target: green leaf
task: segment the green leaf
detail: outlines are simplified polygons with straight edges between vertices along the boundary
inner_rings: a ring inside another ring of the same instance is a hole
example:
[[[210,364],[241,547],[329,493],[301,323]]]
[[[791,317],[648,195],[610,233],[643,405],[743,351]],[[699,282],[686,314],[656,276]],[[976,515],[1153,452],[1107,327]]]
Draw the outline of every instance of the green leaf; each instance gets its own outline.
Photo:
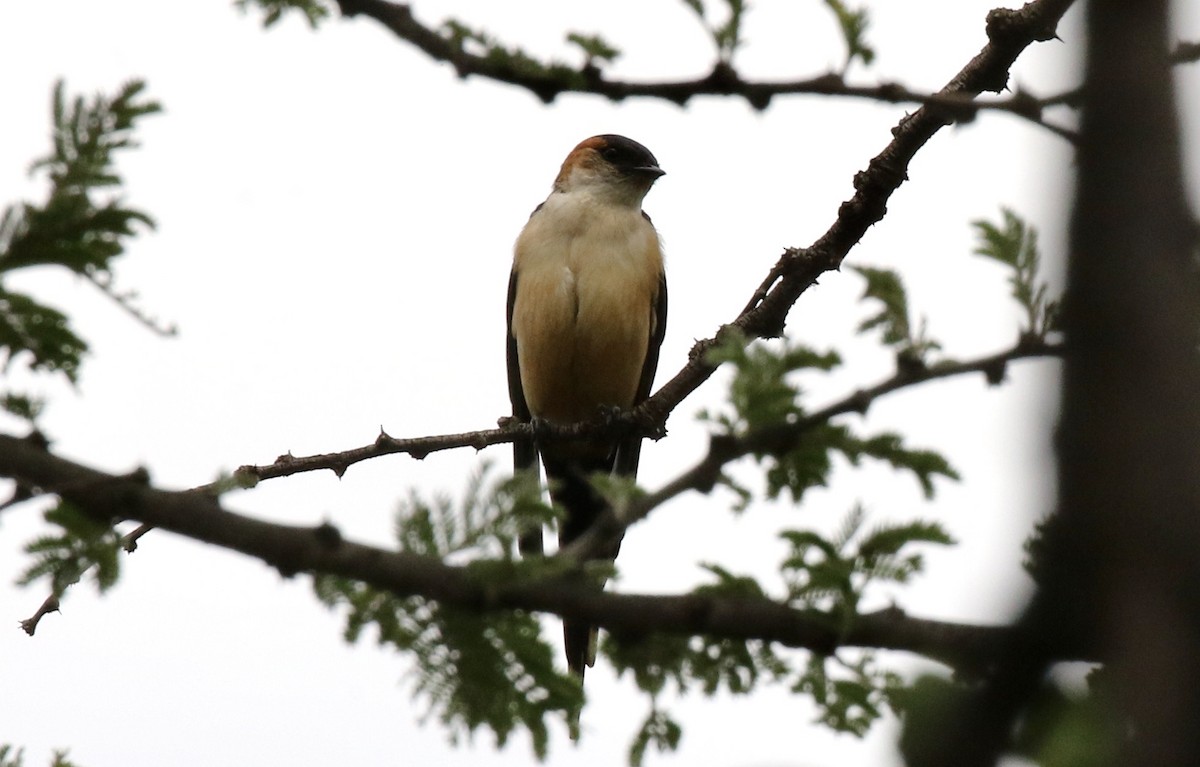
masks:
[[[758,342],[748,345],[743,335],[731,333],[709,352],[708,359],[713,364],[733,363],[734,374],[729,393],[729,401],[734,413],[707,417],[730,434],[741,433],[755,428],[794,421],[803,414],[798,401],[801,391],[792,374],[811,370],[828,371],[842,363],[836,352],[819,352],[805,346],[785,341],[772,344]]]
[[[515,76],[524,79],[541,81],[545,86],[534,90],[547,103],[562,90],[586,86],[584,73],[582,69],[552,60],[544,62],[534,58],[519,47],[505,45],[492,35],[482,30],[474,29],[456,19],[447,19],[440,27],[440,34],[452,45],[464,53],[482,57],[495,67],[506,69]],[[598,39],[579,36],[579,40],[570,40],[576,44],[584,40],[587,44],[603,42]],[[601,45],[595,45],[597,51],[602,50]]]
[[[716,582],[698,587],[692,592],[699,595],[749,598],[754,599],[766,599],[766,594],[755,578],[750,576],[736,575],[725,568],[713,563],[701,563],[701,568],[716,577]]]
[[[467,737],[481,727],[491,731],[500,747],[518,730],[528,732],[536,755],[544,758],[549,744],[548,720],[559,717],[572,728],[584,699],[577,679],[557,670],[553,659],[558,656],[541,634],[542,623],[536,616],[519,610],[476,611],[450,607],[420,596],[401,597],[349,579],[320,575],[314,577],[314,591],[325,604],[346,610],[345,640],[356,641],[368,627],[376,630],[379,643],[412,654],[417,662],[411,678],[414,695],[448,728],[452,740]],[[398,543],[405,552],[440,560],[450,558],[465,564],[467,574],[479,584],[491,587],[515,580],[547,575],[566,566],[546,559],[515,560],[516,539],[532,525],[553,521],[556,513],[542,501],[536,477],[529,472],[489,483],[486,463],[471,478],[458,503],[444,496],[426,499],[413,492],[398,511],[395,530]]]
[[[664,692],[669,682],[674,682],[679,689],[685,689],[687,682],[685,671],[686,658],[689,652],[690,638],[684,636],[655,634],[651,635],[628,636],[606,633],[601,644],[605,656],[609,658],[618,676],[630,673],[637,687],[654,697]]]
[[[12,415],[31,423],[35,422],[43,410],[45,403],[43,399],[29,395],[10,392],[0,396],[0,408]]]
[[[918,521],[905,524],[890,524],[878,526],[858,544],[859,555],[869,560],[875,557],[898,554],[906,545],[913,543],[926,543],[940,545],[952,545],[954,540],[939,523]]]
[[[639,688],[656,700],[672,682],[681,693],[695,686],[710,697],[721,690],[737,695],[751,692],[764,675],[777,679],[788,673],[789,667],[772,649],[769,643],[758,640],[743,640],[702,635],[692,637],[660,634],[638,635],[609,633],[602,647],[620,677],[629,672]],[[766,594],[754,578],[735,574],[716,564],[704,564],[703,568],[715,577],[715,582],[699,586],[691,592],[696,596],[730,598],[751,601],[766,600]]]
[[[659,753],[673,752],[678,746],[682,733],[681,727],[665,712],[657,708],[653,708],[640,728],[631,745],[629,757],[631,767],[639,767],[643,764],[646,751],[650,745],[654,745]]]
[[[824,656],[813,654],[805,670],[793,685],[793,691],[811,696],[820,711],[817,721],[833,730],[863,737],[882,716],[886,707],[892,705],[892,697],[902,689],[902,681],[898,675],[878,668],[873,653],[860,653],[856,660],[848,661],[838,655]]]
[[[246,14],[252,6],[263,13],[263,28],[269,28],[276,24],[287,12],[298,12],[304,16],[311,29],[317,28],[320,23],[330,16],[330,8],[320,0],[235,0],[234,5],[240,11]]]
[[[816,425],[802,433],[793,447],[783,455],[763,457],[768,463],[766,475],[768,498],[777,499],[785,489],[797,505],[809,489],[827,485],[833,466],[833,453],[840,453],[853,465],[858,465],[865,456],[889,463],[894,468],[911,472],[918,481],[926,498],[935,494],[934,478],[939,477],[958,480],[959,475],[944,457],[933,451],[908,449],[899,434],[885,433],[864,438],[854,434],[848,426],[825,423]]]
[[[708,358],[714,365],[732,361],[734,369],[730,390],[731,413],[717,414],[701,413],[703,418],[719,426],[727,435],[740,436],[758,429],[796,423],[805,415],[794,373],[809,370],[827,371],[841,363],[836,353],[819,353],[809,348],[786,342],[745,344],[742,336],[730,335],[710,352]],[[839,453],[856,466],[865,456],[886,462],[891,466],[913,473],[927,497],[932,496],[935,477],[959,478],[946,459],[933,451],[908,449],[899,436],[888,432],[869,437],[860,437],[847,426],[823,423],[812,425],[797,435],[783,454],[757,452],[755,458],[767,464],[767,497],[776,499],[786,490],[797,504],[812,487],[825,486],[833,469],[833,454]],[[884,270],[872,270],[875,285],[895,284]]]
[[[469,554],[477,558],[492,558],[512,562],[516,541],[522,533],[537,526],[553,523],[559,514],[543,501],[536,474],[520,474],[488,485],[489,464],[484,462],[471,478],[461,500],[456,504],[444,495],[425,500],[415,490],[400,504],[395,523],[396,539],[403,549],[412,553],[441,558],[453,555]]]
[[[27,355],[30,369],[59,372],[72,382],[76,382],[79,366],[88,345],[71,330],[68,317],[57,310],[38,303],[24,294],[7,292],[0,287],[0,370],[6,372],[10,364],[22,355]]]
[[[25,553],[33,557],[33,562],[18,578],[19,585],[27,585],[44,577],[50,578],[52,593],[59,595],[89,572],[98,590],[102,593],[115,585],[120,574],[121,537],[111,525],[98,522],[85,514],[68,501],[61,500],[43,514],[45,521],[58,528],[57,532],[45,534],[27,543],[24,548]]]
[[[847,55],[843,70],[848,69],[855,59],[861,60],[865,65],[869,65],[873,62],[875,55],[875,50],[865,42],[865,35],[868,24],[868,13],[866,9],[852,10],[841,0],[824,0],[825,4],[833,11],[847,49]]]
[[[939,476],[953,480],[959,480],[960,476],[944,457],[934,451],[909,449],[904,446],[903,437],[895,433],[883,433],[865,439],[854,436],[847,430],[844,438],[836,447],[856,466],[862,457],[871,457],[889,464],[896,469],[903,469],[912,473],[918,481],[926,498],[931,498],[935,495],[934,478]]]
[[[878,301],[879,307],[878,312],[861,322],[858,328],[858,333],[866,333],[878,329],[882,330],[882,341],[897,352],[898,365],[902,368],[907,365],[927,366],[928,353],[941,349],[940,343],[928,337],[925,318],[915,330],[911,322],[906,290],[898,273],[893,270],[869,267],[849,267],[867,280],[862,300]]]
[[[416,664],[409,678],[415,696],[427,706],[427,715],[435,716],[447,727],[452,743],[485,727],[493,733],[497,747],[503,746],[515,731],[525,730],[538,757],[545,758],[549,743],[548,720],[558,718],[569,724],[576,719],[584,698],[578,680],[554,667],[555,652],[541,635],[541,622],[533,615],[520,611],[477,612],[448,607],[420,596],[403,598],[348,579],[318,574],[314,579],[314,591],[325,604],[346,610],[346,641],[356,641],[367,626],[376,628],[379,644],[413,654]]]
[[[953,541],[940,524],[924,521],[879,525],[869,532],[864,532],[865,510],[856,504],[848,513],[832,540],[812,530],[787,530],[780,534],[792,549],[781,565],[790,604],[796,607],[823,610],[846,626],[852,620],[867,589],[872,583],[887,582],[904,583],[922,570],[923,559],[909,548],[915,545],[951,545]]]
[[[702,0],[682,0],[694,12],[707,29],[717,48],[719,58],[722,63],[729,64],[735,51],[741,44],[741,27],[744,14],[749,6],[742,0],[724,0],[729,13],[724,22],[717,24],[710,23],[707,18],[707,13]]]
[[[741,26],[743,15],[748,6],[741,0],[725,0],[729,10],[729,15],[724,23],[712,28],[713,38],[717,46],[720,60],[727,63],[731,61],[734,53],[741,45]]]
[[[900,275],[895,270],[852,266],[849,268],[866,279],[866,286],[862,300],[872,299],[880,303],[879,312],[863,321],[858,328],[858,332],[863,333],[882,327],[884,342],[889,345],[898,345],[907,344],[911,337],[907,296]]]
[[[51,189],[45,203],[22,202],[6,207],[0,218],[0,279],[19,269],[43,265],[62,267],[103,285],[109,295],[119,299],[119,294],[108,291],[113,261],[124,252],[126,243],[141,227],[153,228],[153,221],[142,211],[127,207],[111,189],[122,182],[113,165],[116,151],[134,147],[133,131],[140,118],[161,111],[158,103],[144,98],[145,83],[136,80],[123,85],[114,97],[96,95],[89,101],[81,97],[67,98],[63,81],[57,82],[52,100],[53,152],[33,163],[31,171],[48,175]],[[5,369],[18,358],[32,369],[61,374],[74,383],[87,345],[73,330],[65,314],[0,284],[0,353]],[[18,395],[1,394],[18,410],[24,407]]]
[[[620,51],[597,35],[587,35],[572,32],[567,35],[567,41],[582,49],[586,57],[586,65],[595,66],[597,61],[611,63],[620,55]]]
[[[1058,329],[1060,300],[1049,298],[1049,286],[1038,278],[1040,263],[1036,230],[1011,209],[1002,208],[1000,224],[981,219],[971,222],[979,240],[974,253],[999,262],[1010,270],[1009,282],[1012,296],[1025,312],[1025,326],[1021,333],[1041,339],[1050,331]]]

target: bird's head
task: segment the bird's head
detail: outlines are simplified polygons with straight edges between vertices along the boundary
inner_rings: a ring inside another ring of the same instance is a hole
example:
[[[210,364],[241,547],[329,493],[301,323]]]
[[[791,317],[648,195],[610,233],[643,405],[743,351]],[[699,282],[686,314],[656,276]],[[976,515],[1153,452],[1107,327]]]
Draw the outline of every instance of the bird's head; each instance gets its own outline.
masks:
[[[638,206],[655,181],[664,174],[653,154],[641,144],[623,136],[612,134],[592,136],[577,145],[566,158],[554,185],[556,191],[567,193],[584,191],[621,203]]]

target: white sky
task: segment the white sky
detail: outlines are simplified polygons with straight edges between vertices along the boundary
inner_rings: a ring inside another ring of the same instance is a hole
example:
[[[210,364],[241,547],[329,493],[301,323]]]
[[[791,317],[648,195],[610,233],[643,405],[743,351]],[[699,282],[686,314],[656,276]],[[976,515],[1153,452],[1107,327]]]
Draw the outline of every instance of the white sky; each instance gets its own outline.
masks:
[[[153,337],[79,280],[43,270],[11,282],[72,314],[93,349],[77,390],[39,382],[53,402],[43,422],[59,453],[114,472],[145,465],[162,487],[190,488],[242,464],[361,446],[378,433],[412,436],[487,428],[508,411],[503,360],[504,304],[512,241],[532,208],[543,199],[566,151],[587,135],[618,131],[648,145],[668,172],[645,203],[667,244],[671,311],[658,382],[678,371],[692,342],[733,318],[786,245],[806,246],[830,224],[857,171],[886,144],[905,107],[826,98],[785,98],[760,115],[738,100],[698,99],[690,107],[565,95],[550,109],[523,91],[452,74],[365,19],[330,22],[314,34],[297,17],[268,32],[224,2],[44,0],[0,5],[0,74],[6,112],[0,149],[0,202],[42,195],[25,168],[48,148],[50,90],[64,76],[72,92],[114,91],[126,78],[143,77],[167,111],[143,123],[142,150],[120,157],[129,202],[152,213],[160,228],[137,239],[117,268],[120,286],[140,290],[145,308],[182,329],[174,341]],[[315,603],[306,578],[286,581],[260,563],[161,533],[149,534],[108,597],[78,586],[32,640],[15,628],[44,598],[44,588],[14,589],[20,546],[41,528],[36,506],[5,512],[0,533],[0,609],[12,629],[0,632],[0,741],[26,746],[30,766],[62,746],[83,766],[289,764],[524,765],[534,761],[522,735],[498,754],[484,732],[469,746],[454,748],[401,683],[409,660],[372,647],[344,645],[339,618]],[[1028,587],[1018,564],[1028,525],[1052,503],[1053,364],[1013,366],[1007,388],[989,391],[979,377],[923,387],[876,404],[866,428],[903,428],[914,445],[944,449],[965,478],[927,505],[913,480],[875,468],[840,471],[833,489],[811,493],[803,506],[728,514],[728,497],[683,496],[628,533],[620,561],[622,590],[668,592],[696,584],[701,560],[768,576],[781,556],[780,526],[829,528],[860,498],[877,521],[937,517],[963,541],[953,552],[930,554],[928,573],[910,589],[875,595],[929,617],[997,622],[1013,615]],[[1019,318],[998,267],[972,256],[970,221],[1011,206],[1039,227],[1048,259],[1061,258],[1071,159],[1062,140],[1012,117],[986,114],[970,126],[944,131],[918,156],[886,219],[870,231],[848,262],[900,268],[914,303],[950,356],[967,357],[1000,350],[1014,339]],[[613,74],[648,79],[698,75],[711,65],[711,45],[683,3],[581,3],[459,1],[415,4],[427,23],[452,15],[540,52],[570,57],[560,42],[566,30],[597,31],[626,51]],[[817,727],[808,701],[772,689],[747,698],[665,700],[686,729],[681,750],[651,764],[772,766],[894,763],[891,725],[878,726],[865,744]],[[349,536],[386,545],[395,501],[411,488],[457,495],[481,456],[463,450],[418,461],[394,456],[353,467],[341,481],[326,473],[280,479],[225,499],[231,509],[293,524],[332,520]],[[855,82],[894,79],[918,89],[938,88],[981,47],[988,0],[876,3],[869,36],[880,56]],[[812,2],[755,6],[738,63],[749,76],[791,77],[818,74],[843,57],[828,15]],[[631,685],[602,667],[589,674],[583,743],[574,748],[558,728],[549,764],[619,764],[647,707]],[[792,311],[789,332],[818,348],[843,343],[862,315],[860,280],[829,274]],[[674,413],[669,439],[645,448],[641,481],[656,488],[703,453],[706,439],[693,414],[723,398],[720,375]],[[1019,61],[1014,79],[1042,95],[1074,84],[1079,35],[1076,10],[1056,42],[1035,46]],[[858,341],[847,344],[848,371],[810,384],[817,405],[890,374],[888,356]],[[1181,23],[1181,38],[1200,36],[1194,17]],[[507,447],[483,455],[507,469]]]

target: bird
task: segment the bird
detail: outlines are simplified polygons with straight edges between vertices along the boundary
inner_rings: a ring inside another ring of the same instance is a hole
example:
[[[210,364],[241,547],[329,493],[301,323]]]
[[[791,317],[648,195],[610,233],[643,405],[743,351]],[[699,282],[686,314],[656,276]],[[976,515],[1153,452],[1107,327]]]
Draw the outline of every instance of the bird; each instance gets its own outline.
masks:
[[[653,184],[665,174],[654,155],[642,144],[620,135],[606,134],[586,138],[566,156],[548,197],[533,212],[516,240],[508,291],[507,373],[513,415],[518,421],[562,425],[594,419],[599,412],[633,408],[649,396],[666,327],[667,293],[662,244],[653,223],[640,206]],[[540,454],[552,500],[564,513],[559,523],[560,549],[581,536],[608,506],[588,481],[589,475],[599,472],[632,478],[637,474],[642,438],[639,434],[617,440],[515,441],[514,466],[517,471],[534,471]],[[568,619],[563,624],[567,668],[582,680],[585,668],[595,664],[596,628]],[[522,536],[518,546],[523,556],[543,553],[541,527]],[[601,553],[608,561],[616,560],[620,540]]]

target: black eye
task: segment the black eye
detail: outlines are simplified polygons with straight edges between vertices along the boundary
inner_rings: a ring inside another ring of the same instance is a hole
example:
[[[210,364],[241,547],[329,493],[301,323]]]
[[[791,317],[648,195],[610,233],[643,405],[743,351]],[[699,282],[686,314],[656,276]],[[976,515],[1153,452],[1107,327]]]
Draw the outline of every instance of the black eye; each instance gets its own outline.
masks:
[[[621,153],[617,148],[609,146],[601,151],[602,156],[607,160],[614,163],[619,160]]]

